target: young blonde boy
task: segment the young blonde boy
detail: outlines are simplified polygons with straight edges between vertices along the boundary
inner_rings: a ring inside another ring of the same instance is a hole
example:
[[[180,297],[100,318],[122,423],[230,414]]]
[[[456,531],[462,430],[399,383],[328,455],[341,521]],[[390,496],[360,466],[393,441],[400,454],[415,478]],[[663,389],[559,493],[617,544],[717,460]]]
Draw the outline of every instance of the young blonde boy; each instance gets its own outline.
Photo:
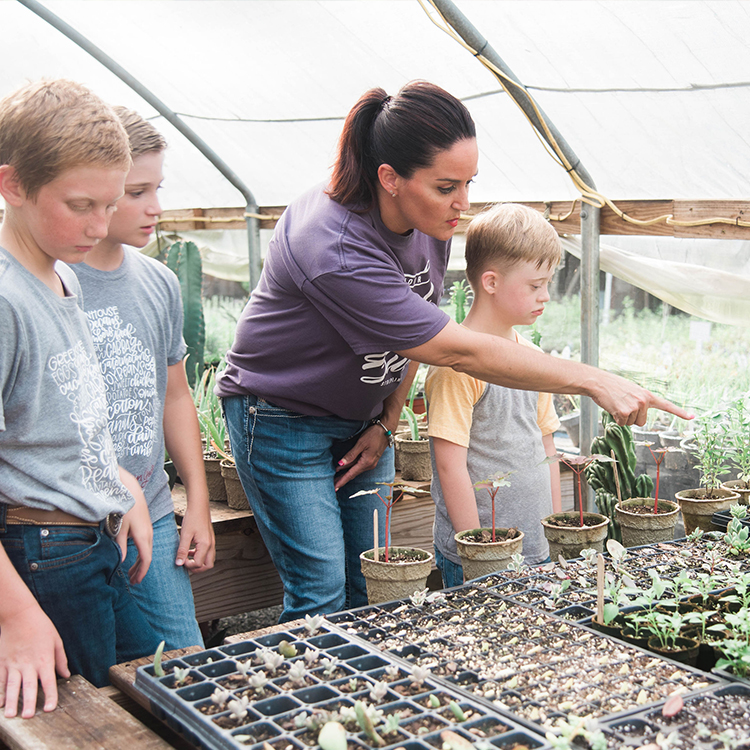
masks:
[[[130,534],[140,555],[129,573],[133,584],[145,577],[151,559],[151,528],[144,496],[133,477],[118,467],[107,425],[105,390],[85,316],[79,305],[79,285],[66,263],[79,263],[104,236],[131,163],[127,138],[114,112],[84,87],[66,80],[31,83],[0,100],[0,191],[6,206],[0,233],[0,582],[0,704],[8,717],[16,715],[20,697],[23,717],[33,716],[39,682],[45,695],[44,710],[53,710],[57,701],[55,671],[64,677],[76,671],[97,685],[107,684],[107,668],[118,661],[152,653],[159,642],[135,603],[115,574]]]
[[[497,527],[515,527],[524,532],[523,553],[528,564],[542,563],[550,556],[540,520],[561,507],[558,464],[542,465],[545,455],[555,455],[553,432],[560,427],[550,395],[511,389],[487,383],[449,368],[430,367],[425,387],[429,418],[428,425],[433,465],[432,495],[436,504],[434,539],[437,565],[447,588],[464,582],[454,536],[458,531],[491,526],[491,499],[486,489],[474,489],[474,484],[499,472],[512,471],[509,487],[500,488],[495,501],[495,519]],[[500,204],[474,218],[468,228],[466,246],[466,274],[475,296],[463,325],[469,329],[510,339],[524,346],[534,346],[514,331],[513,325],[532,325],[542,313],[549,298],[548,285],[562,254],[556,232],[537,211],[515,204]]]
[[[163,264],[136,251],[148,244],[161,211],[157,193],[162,183],[165,140],[154,127],[135,112],[122,107],[114,108],[129,138],[133,163],[125,181],[125,192],[110,223],[108,233],[74,269],[83,290],[83,307],[87,314],[107,390],[111,432],[118,462],[136,477],[146,496],[154,531],[152,566],[142,582],[129,588],[149,622],[170,649],[204,644],[196,620],[188,569],[196,574],[214,566],[214,542],[198,421],[184,366],[183,311],[179,282],[174,273]],[[165,444],[186,489],[188,504],[179,536],[168,479],[164,469]],[[131,543],[125,565],[137,554]]]

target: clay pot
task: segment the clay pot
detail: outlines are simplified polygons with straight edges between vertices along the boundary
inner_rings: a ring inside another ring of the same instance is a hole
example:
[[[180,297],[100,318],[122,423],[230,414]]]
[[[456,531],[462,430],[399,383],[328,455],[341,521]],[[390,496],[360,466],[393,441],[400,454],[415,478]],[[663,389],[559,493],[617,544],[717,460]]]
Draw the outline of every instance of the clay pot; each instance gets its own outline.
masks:
[[[406,598],[416,591],[420,591],[426,588],[427,579],[431,571],[434,556],[427,551],[415,548],[408,548],[390,547],[389,552],[409,552],[414,554],[420,559],[410,562],[384,562],[382,558],[383,550],[379,551],[380,559],[374,562],[372,549],[362,553],[360,557],[362,574],[365,577],[369,604],[373,604]]]
[[[209,458],[204,455],[204,465],[210,501],[227,503],[227,497],[225,485],[221,472],[221,458]]]
[[[699,527],[705,531],[718,530],[711,522],[711,518],[714,512],[728,509],[739,501],[740,495],[730,490],[720,489],[711,491],[717,497],[708,499],[703,497],[706,491],[702,488],[685,490],[676,493],[675,497],[681,507],[684,521],[686,536]]]
[[[720,487],[727,490],[738,493],[740,496],[739,504],[746,505],[750,505],[750,488],[745,481],[737,479],[739,480],[732,480],[721,483]]]
[[[541,521],[544,528],[544,532],[549,544],[551,560],[557,560],[559,555],[566,559],[571,559],[579,556],[583,549],[592,548],[599,552],[604,552],[604,543],[608,533],[609,518],[599,513],[584,513],[584,527],[576,526],[563,527],[554,525],[556,519],[565,518],[579,519],[579,512],[563,512],[548,516]]]
[[[629,508],[646,506],[653,509],[654,500],[650,498],[631,498],[616,504],[615,509],[615,515],[621,529],[623,546],[631,547],[673,540],[675,527],[678,519],[680,507],[677,503],[663,499],[658,502],[657,514],[643,514],[629,511]]]
[[[220,462],[221,473],[225,486],[227,501],[230,508],[237,510],[249,510],[250,506],[243,488],[234,462],[225,459]]]
[[[464,574],[464,580],[466,581],[507,568],[514,554],[521,553],[524,534],[519,531],[517,537],[501,541],[483,543],[465,540],[464,537],[480,532],[484,529],[474,529],[460,532],[455,535],[455,539]],[[498,533],[504,535],[509,529],[496,529],[496,538]],[[492,529],[486,529],[490,534]]]
[[[426,482],[432,479],[432,471],[429,442],[427,439],[411,440],[407,435],[397,434],[394,441],[398,446],[400,453],[401,476],[404,481],[417,481]]]

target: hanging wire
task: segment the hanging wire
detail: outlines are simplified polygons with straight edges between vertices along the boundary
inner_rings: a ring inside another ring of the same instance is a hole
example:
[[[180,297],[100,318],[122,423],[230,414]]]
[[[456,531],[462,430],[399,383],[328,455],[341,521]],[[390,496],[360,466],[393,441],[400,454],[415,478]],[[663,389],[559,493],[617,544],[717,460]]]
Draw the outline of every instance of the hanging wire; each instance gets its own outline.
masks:
[[[673,214],[666,214],[650,219],[644,220],[627,215],[602,193],[587,185],[576,169],[568,160],[551,132],[534,99],[525,86],[515,81],[508,76],[482,54],[482,50],[477,51],[464,41],[453,29],[433,0],[418,0],[429,19],[440,29],[469,52],[496,77],[505,91],[510,94],[511,87],[523,93],[535,113],[543,131],[544,139],[526,113],[521,110],[545,149],[552,159],[568,173],[575,186],[581,193],[581,202],[600,208],[607,206],[623,221],[639,226],[649,226],[659,223],[681,227],[694,227],[715,224],[726,224],[745,228],[750,227],[750,222],[743,221],[738,218],[716,217],[693,221],[683,221],[675,219]],[[562,221],[572,215],[576,201],[568,214],[547,217],[552,221]]]

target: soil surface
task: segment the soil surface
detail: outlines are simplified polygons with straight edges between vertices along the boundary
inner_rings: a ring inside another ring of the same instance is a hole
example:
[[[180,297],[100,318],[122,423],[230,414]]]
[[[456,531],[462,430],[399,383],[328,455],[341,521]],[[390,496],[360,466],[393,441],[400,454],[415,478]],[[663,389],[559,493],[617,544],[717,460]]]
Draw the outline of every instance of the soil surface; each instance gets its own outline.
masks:
[[[464,541],[476,543],[492,543],[492,530],[484,528],[473,534],[468,534],[461,538]],[[516,528],[507,529],[501,528],[495,528],[495,542],[500,542],[518,538],[520,534]]]

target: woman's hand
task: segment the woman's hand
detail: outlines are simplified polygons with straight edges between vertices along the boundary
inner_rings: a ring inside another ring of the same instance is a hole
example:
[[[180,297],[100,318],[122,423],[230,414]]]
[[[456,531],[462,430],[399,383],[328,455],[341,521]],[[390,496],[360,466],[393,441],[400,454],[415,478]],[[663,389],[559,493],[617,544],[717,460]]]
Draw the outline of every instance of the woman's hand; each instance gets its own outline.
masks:
[[[342,457],[338,466],[334,486],[335,491],[339,489],[359,474],[374,469],[388,446],[388,440],[385,432],[380,425],[375,424],[366,429],[357,441],[353,448]]]

